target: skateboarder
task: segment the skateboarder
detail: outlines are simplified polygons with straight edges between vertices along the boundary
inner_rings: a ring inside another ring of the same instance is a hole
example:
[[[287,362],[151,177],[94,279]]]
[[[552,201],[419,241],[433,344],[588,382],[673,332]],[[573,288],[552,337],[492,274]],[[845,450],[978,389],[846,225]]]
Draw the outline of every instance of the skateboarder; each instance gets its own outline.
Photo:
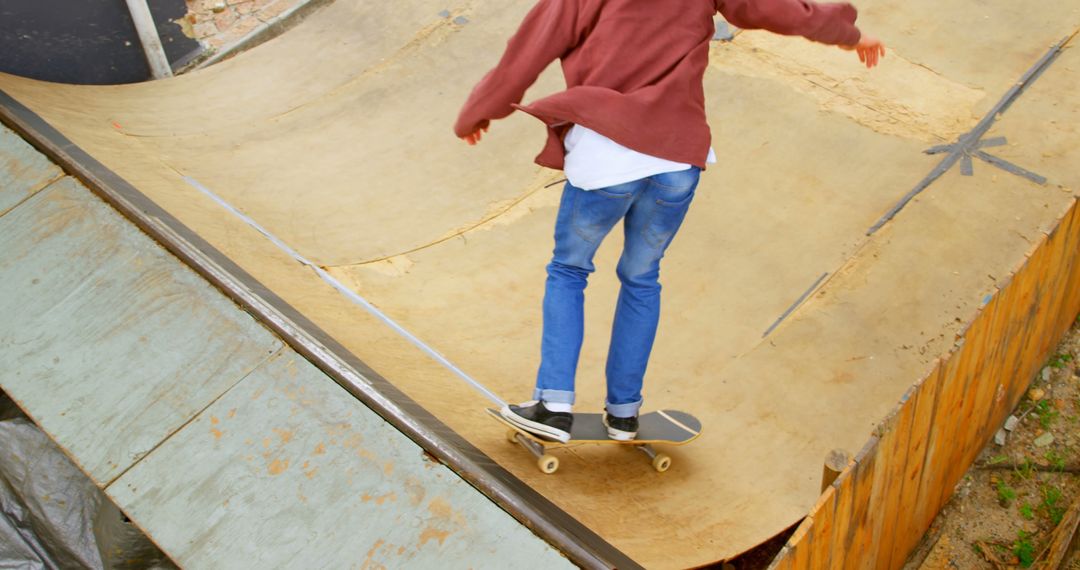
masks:
[[[597,247],[617,222],[624,221],[625,244],[616,271],[621,283],[606,366],[607,390],[604,420],[610,439],[629,440],[636,437],[644,374],[657,329],[660,305],[659,263],[683,221],[706,163],[715,162],[705,111],[703,81],[717,11],[738,28],[768,30],[854,50],[869,68],[885,53],[882,43],[855,28],[856,9],[848,3],[816,3],[810,0],[538,0],[512,37],[499,63],[474,88],[454,125],[455,134],[471,145],[478,143],[491,122],[520,109],[546,123],[547,143],[535,162],[546,167],[564,170],[567,179],[556,220],[554,256],[547,268],[540,364],[532,401],[502,409],[502,415],[510,422],[540,436],[564,442],[570,438],[576,369],[582,343],[584,291]],[[520,101],[542,71],[555,59],[560,59],[567,89],[523,106]]]

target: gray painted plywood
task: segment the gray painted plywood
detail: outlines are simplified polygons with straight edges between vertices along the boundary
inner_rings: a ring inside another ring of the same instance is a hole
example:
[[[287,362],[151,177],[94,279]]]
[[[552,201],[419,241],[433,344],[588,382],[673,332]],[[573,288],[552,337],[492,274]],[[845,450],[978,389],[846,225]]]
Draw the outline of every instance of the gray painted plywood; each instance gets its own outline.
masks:
[[[107,484],[193,417],[282,346],[278,340],[217,291],[71,178],[67,176],[18,206],[0,220],[0,386],[60,444],[100,487]]]
[[[62,176],[62,171],[12,131],[0,124],[0,216],[2,216],[22,200],[43,188],[50,182]]]
[[[458,568],[477,567],[570,568],[572,564],[445,467],[425,459],[420,448],[356,400],[301,357],[287,348],[264,364],[107,489],[108,494],[152,535],[177,563],[187,568]]]

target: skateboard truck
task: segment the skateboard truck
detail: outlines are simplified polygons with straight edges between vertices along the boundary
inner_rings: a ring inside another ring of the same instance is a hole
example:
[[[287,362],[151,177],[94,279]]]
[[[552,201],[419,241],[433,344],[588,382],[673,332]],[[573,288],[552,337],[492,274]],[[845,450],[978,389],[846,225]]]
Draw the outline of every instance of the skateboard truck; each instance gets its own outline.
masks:
[[[556,456],[546,453],[545,447],[514,429],[509,429],[506,433],[507,440],[512,443],[517,443],[521,445],[537,458],[537,467],[546,474],[551,474],[557,471],[559,464],[559,460]],[[650,443],[633,444],[627,444],[639,450],[650,458],[653,468],[658,472],[665,472],[670,468],[672,460],[670,456],[656,451]]]
[[[544,446],[530,439],[521,433],[514,429],[509,429],[506,434],[508,441],[520,444],[537,458],[537,465],[541,471],[547,474],[553,473],[558,469],[559,461],[557,457],[546,453]]]
[[[651,460],[653,468],[658,472],[664,472],[669,469],[672,461],[670,457],[666,454],[656,452],[651,444],[641,444],[634,446],[647,455]]]

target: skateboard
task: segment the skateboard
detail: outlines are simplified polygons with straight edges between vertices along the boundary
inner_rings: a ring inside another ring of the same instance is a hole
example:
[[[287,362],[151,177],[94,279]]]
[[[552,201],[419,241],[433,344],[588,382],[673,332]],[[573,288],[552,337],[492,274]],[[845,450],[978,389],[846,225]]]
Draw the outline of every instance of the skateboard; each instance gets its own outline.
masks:
[[[487,407],[488,414],[507,427],[506,438],[509,442],[519,444],[536,457],[538,467],[544,474],[553,474],[559,467],[559,458],[546,452],[550,449],[585,444],[603,444],[632,446],[641,451],[650,458],[653,468],[659,472],[667,471],[671,465],[671,457],[654,449],[653,444],[684,445],[696,439],[701,434],[701,422],[690,414],[675,410],[662,410],[649,412],[639,416],[639,430],[636,439],[629,441],[619,441],[608,439],[606,428],[603,424],[603,413],[574,413],[574,419],[570,440],[564,443],[545,439],[525,431],[512,424],[502,417],[499,410]]]

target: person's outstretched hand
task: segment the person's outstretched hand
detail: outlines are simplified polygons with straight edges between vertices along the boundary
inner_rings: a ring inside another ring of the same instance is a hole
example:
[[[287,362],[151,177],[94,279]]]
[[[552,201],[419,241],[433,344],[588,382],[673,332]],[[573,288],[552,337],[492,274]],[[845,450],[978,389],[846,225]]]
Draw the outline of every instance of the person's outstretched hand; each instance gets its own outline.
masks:
[[[849,51],[856,51],[860,61],[865,64],[867,68],[871,68],[877,65],[880,58],[884,57],[885,53],[885,45],[878,39],[869,35],[863,34],[858,43],[852,46],[840,46],[840,48]]]
[[[484,126],[479,128],[474,132],[463,137],[460,138],[471,146],[477,144],[481,139],[483,133],[488,131],[489,126]]]

